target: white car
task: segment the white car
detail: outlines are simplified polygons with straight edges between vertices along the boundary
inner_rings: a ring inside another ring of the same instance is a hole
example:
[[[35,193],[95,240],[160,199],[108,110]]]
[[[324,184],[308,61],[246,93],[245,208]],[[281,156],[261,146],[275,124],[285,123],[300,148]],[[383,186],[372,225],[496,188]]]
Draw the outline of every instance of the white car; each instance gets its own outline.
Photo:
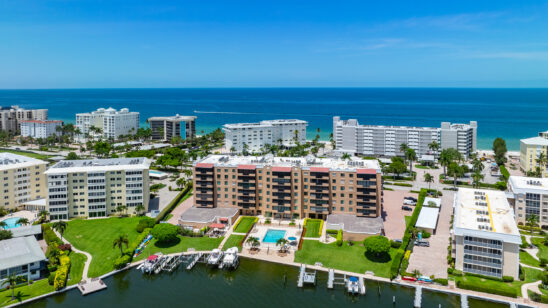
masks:
[[[403,204],[406,205],[416,205],[416,202],[412,200],[406,199],[404,199]]]

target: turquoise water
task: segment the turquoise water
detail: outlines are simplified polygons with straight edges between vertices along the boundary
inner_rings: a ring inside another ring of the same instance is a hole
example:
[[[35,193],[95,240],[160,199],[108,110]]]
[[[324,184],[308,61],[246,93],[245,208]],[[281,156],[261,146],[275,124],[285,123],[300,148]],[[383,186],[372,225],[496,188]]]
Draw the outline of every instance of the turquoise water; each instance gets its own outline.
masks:
[[[390,308],[413,307],[414,289],[365,280],[367,291],[366,296],[348,296],[340,286],[332,290],[327,289],[327,273],[317,272],[317,285],[304,288],[297,288],[298,268],[247,259],[243,258],[237,270],[233,271],[216,270],[199,263],[192,271],[183,270],[181,265],[175,272],[149,276],[142,274],[134,268],[103,280],[109,288],[83,297],[77,289],[28,304],[22,307],[88,308],[103,307],[131,308],[138,307],[217,307],[230,308],[253,307],[269,308],[290,307],[375,307]],[[459,297],[442,293],[423,291],[422,308],[437,308],[460,307]],[[483,301],[470,300],[470,308],[507,308],[507,305]]]
[[[13,217],[3,220],[6,223],[7,227],[6,225],[5,229],[10,229],[18,227],[22,226],[21,225],[16,223],[20,218],[21,217]]]
[[[165,173],[153,170],[149,170],[149,173],[154,174],[160,175],[165,174]]]
[[[286,231],[282,230],[270,229],[268,229],[262,241],[264,243],[277,243],[277,241],[281,238],[285,237]]]
[[[492,142],[498,136],[506,138],[509,150],[519,150],[519,139],[535,136],[541,131],[548,130],[548,89],[400,88],[227,88],[223,89],[84,89],[62,90],[0,90],[0,105],[19,105],[26,108],[48,108],[50,118],[74,123],[76,113],[92,111],[100,107],[127,108],[141,112],[141,124],[145,126],[147,117],[178,114],[197,116],[197,132],[208,132],[226,123],[249,122],[280,118],[297,118],[309,121],[308,138],[314,138],[319,128],[321,138],[327,140],[332,130],[332,117],[338,115],[344,119],[356,118],[363,124],[410,125],[439,127],[442,121],[467,123],[471,120],[478,120],[478,147],[482,149],[491,148]]]

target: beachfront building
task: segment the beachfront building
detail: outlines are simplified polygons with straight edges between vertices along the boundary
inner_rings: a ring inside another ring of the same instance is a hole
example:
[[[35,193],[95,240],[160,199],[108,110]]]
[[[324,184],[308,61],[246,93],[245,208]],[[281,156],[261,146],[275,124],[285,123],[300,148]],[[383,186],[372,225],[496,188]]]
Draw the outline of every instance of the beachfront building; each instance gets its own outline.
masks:
[[[301,144],[306,142],[306,127],[309,125],[307,121],[292,119],[284,119],[280,120],[274,120],[262,121],[258,123],[248,123],[226,124],[222,127],[225,134],[225,148],[232,149],[236,152],[242,152],[244,149],[251,153],[261,151],[265,145],[278,145],[288,147],[296,146],[296,142]]]
[[[194,164],[195,206],[208,208],[223,207],[239,208],[241,215],[262,215],[281,219],[304,218],[315,218],[326,219],[329,214],[346,214],[361,217],[377,217],[381,216],[382,194],[382,185],[381,168],[376,160],[364,160],[356,158],[348,160],[308,157],[276,157],[269,155],[260,157],[250,156],[233,156],[211,155]]]
[[[14,209],[22,205],[28,201],[42,199],[47,197],[47,187],[44,173],[46,169],[47,162],[25,156],[9,153],[0,153],[0,207],[4,207],[10,209]]]
[[[147,120],[151,129],[152,133],[152,139],[154,140],[171,141],[175,137],[181,137],[181,123],[184,122],[185,132],[185,139],[190,139],[195,138],[196,134],[196,129],[195,124],[196,116],[182,116],[178,115],[167,117],[152,117]]]
[[[135,134],[139,127],[139,112],[130,112],[128,108],[123,108],[118,111],[112,108],[100,108],[95,111],[88,113],[82,113],[76,114],[76,126],[81,132],[84,135],[88,134],[93,135],[93,132],[89,128],[94,127],[100,129],[104,138],[111,139],[117,139],[121,135]]]
[[[548,228],[548,178],[539,178],[516,176],[510,176],[508,182],[509,202],[513,205],[516,216],[517,223],[524,226],[532,215],[537,215],[539,227]]]
[[[35,280],[41,278],[41,271],[45,266],[47,260],[38,242],[34,236],[22,236],[0,241],[0,285],[12,274],[26,278],[26,281]]]
[[[500,191],[460,188],[454,197],[453,252],[455,259],[455,268],[464,272],[473,273],[501,278],[503,276],[510,276],[517,280],[519,276],[519,247],[521,239],[515,220],[513,211],[506,197],[505,192]]]
[[[57,131],[57,127],[63,127],[63,121],[53,120],[23,120],[20,125],[21,129],[21,136],[25,137],[29,137],[37,139],[38,138],[42,138],[44,139],[50,136],[55,135],[59,136],[62,133]]]
[[[548,174],[546,164],[541,163],[537,162],[542,152],[545,158],[548,157],[548,132],[540,132],[539,136],[520,140],[520,169],[524,172],[535,172],[540,171],[540,175],[543,177],[548,177]]]
[[[76,160],[60,161],[46,171],[48,187],[48,201],[47,206],[51,220],[66,219],[76,217],[104,217],[115,213],[119,210],[128,214],[138,214],[137,207],[142,204],[146,212],[148,210],[149,196],[149,172],[150,160],[146,158],[114,158],[110,159]]]
[[[48,119],[48,109],[24,109],[17,106],[10,106],[6,107],[0,107],[0,131],[7,131],[14,134],[21,132],[21,121],[30,120],[37,120],[44,121]]]
[[[476,150],[477,130],[477,122],[471,120],[470,124],[452,124],[448,122],[442,122],[440,128],[428,127],[391,126],[373,125],[360,125],[357,119],[342,120],[337,115],[333,119],[333,136],[335,143],[335,153],[348,153],[358,155],[379,156],[383,157],[402,156],[405,154],[400,151],[400,144],[406,144],[416,151],[418,157],[436,154],[431,150],[429,145],[436,141],[440,146],[440,149],[454,148],[467,157]]]

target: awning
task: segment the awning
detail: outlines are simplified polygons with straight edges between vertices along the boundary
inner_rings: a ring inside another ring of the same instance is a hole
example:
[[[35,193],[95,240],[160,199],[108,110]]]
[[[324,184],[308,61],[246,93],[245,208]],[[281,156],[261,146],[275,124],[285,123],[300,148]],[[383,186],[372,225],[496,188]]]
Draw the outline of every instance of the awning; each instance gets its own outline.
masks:
[[[375,169],[357,169],[356,172],[358,174],[376,174],[377,172],[377,170]]]
[[[228,221],[228,218],[221,218],[218,220],[222,221],[226,221],[224,222]]]
[[[310,171],[313,172],[324,172],[328,173],[330,169],[329,168],[315,167],[310,167]]]
[[[158,257],[157,255],[152,255],[148,257],[147,260],[150,261],[156,260]]]
[[[214,223],[210,225],[210,228],[215,228],[222,229],[226,226],[224,224],[218,223]]]
[[[291,167],[272,167],[272,171],[275,172],[291,172]]]
[[[237,166],[238,169],[249,170],[255,170],[256,168],[256,166],[254,165],[245,165],[241,164]]]

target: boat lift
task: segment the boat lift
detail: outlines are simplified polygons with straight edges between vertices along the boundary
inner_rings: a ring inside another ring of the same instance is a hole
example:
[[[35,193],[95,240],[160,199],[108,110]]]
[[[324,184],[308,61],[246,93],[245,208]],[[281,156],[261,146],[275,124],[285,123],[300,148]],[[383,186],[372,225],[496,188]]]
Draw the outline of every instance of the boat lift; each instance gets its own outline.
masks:
[[[312,284],[315,285],[316,283],[316,271],[312,272],[307,272],[306,269],[306,265],[302,264],[300,268],[299,276],[298,281],[298,287],[303,287],[304,283]]]

